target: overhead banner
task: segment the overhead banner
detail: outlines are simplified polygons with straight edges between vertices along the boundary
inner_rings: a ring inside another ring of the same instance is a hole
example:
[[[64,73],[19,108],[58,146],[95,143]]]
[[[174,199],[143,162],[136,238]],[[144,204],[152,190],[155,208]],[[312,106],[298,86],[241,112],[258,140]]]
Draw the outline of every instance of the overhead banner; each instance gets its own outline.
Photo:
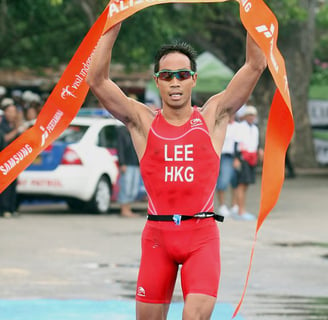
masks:
[[[35,159],[35,157],[59,136],[62,131],[66,128],[77,113],[82,104],[89,89],[85,81],[93,51],[101,35],[107,32],[111,27],[137,12],[147,7],[167,3],[175,3],[224,2],[228,0],[210,0],[204,1],[196,0],[112,0],[87,34],[53,91],[46,102],[33,127],[25,132],[0,153],[0,193]],[[278,199],[284,179],[285,161],[285,154],[294,130],[294,125],[286,71],[284,60],[277,46],[278,32],[278,23],[275,16],[262,0],[237,0],[240,7],[240,18],[245,28],[267,56],[268,66],[277,87],[269,114],[264,153],[262,176],[261,199],[255,235],[255,241],[261,225],[276,203]],[[233,316],[234,318],[241,305],[246,289],[251,266],[250,262],[243,294]],[[254,252],[254,244],[251,253],[251,262]]]

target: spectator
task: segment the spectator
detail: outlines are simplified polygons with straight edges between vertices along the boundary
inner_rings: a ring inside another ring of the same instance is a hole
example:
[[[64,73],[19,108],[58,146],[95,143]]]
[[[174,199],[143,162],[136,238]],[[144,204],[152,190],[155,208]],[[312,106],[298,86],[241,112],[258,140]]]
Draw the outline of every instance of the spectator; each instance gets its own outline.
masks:
[[[2,144],[0,151],[8,145],[19,136],[19,134],[23,131],[23,127],[19,127],[17,120],[18,112],[13,100],[9,98],[6,98],[2,100],[1,106],[4,112],[3,117],[0,124],[0,128]],[[14,180],[0,195],[0,212],[1,216],[8,218],[14,215],[17,215],[16,210],[16,190],[17,180]]]
[[[7,91],[5,87],[4,86],[0,86],[0,103],[5,96]]]
[[[120,212],[123,217],[136,217],[137,215],[131,211],[131,203],[137,198],[140,183],[141,175],[140,177],[139,163],[131,138],[130,134],[125,126],[121,126],[118,130],[118,156],[120,172],[118,201],[120,205],[121,210]]]
[[[238,173],[237,201],[238,205],[238,214],[234,214],[234,218],[241,220],[255,220],[255,217],[252,213],[246,212],[246,196],[249,185],[255,183],[256,173],[256,168],[259,157],[261,161],[263,157],[263,150],[259,146],[259,130],[255,123],[257,112],[256,108],[249,105],[245,107],[243,118],[245,119],[240,124],[240,140],[238,144],[237,157],[240,169]]]
[[[290,158],[290,144],[286,152],[285,159],[285,167],[287,170],[286,174],[285,175],[286,178],[295,178],[296,176],[293,164]]]
[[[38,112],[36,107],[32,106],[28,107],[25,111],[25,120],[27,121],[31,121],[36,119],[38,115]]]
[[[235,114],[231,114],[229,122],[227,129],[225,138],[221,153],[220,162],[220,170],[218,179],[216,187],[219,204],[219,208],[218,213],[223,216],[230,216],[230,211],[225,201],[225,194],[227,189],[230,184],[232,189],[231,202],[231,209],[234,213],[238,211],[237,198],[236,187],[237,189],[237,172],[235,166],[234,158],[235,152],[235,144],[238,140],[238,133],[239,123],[235,121]]]

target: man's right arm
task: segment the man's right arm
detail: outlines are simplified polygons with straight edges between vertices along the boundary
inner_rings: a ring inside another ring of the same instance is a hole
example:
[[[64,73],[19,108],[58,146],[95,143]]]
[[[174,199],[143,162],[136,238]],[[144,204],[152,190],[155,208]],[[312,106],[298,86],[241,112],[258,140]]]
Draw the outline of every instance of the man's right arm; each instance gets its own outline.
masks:
[[[93,54],[87,78],[87,82],[95,96],[97,97],[100,102],[113,116],[129,126],[131,125],[138,126],[138,122],[140,118],[138,114],[141,110],[146,108],[143,104],[127,97],[121,89],[109,78],[110,70],[110,66],[112,54],[112,50],[122,24],[117,24],[101,37]]]

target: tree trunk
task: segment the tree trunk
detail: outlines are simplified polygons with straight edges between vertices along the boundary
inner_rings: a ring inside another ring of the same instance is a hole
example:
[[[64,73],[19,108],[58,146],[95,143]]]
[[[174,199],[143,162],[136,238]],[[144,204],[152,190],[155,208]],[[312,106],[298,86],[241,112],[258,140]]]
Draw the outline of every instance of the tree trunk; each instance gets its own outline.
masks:
[[[291,97],[295,127],[294,136],[291,143],[290,156],[293,163],[296,167],[310,168],[318,166],[315,155],[311,126],[308,111],[308,96],[310,79],[312,72],[312,61],[314,46],[315,18],[315,13],[316,1],[310,0],[300,0],[300,6],[307,11],[307,19],[302,22],[296,22],[280,32],[278,45],[281,52],[285,59]],[[262,77],[254,93],[255,103],[259,110],[261,135],[262,139],[264,138],[269,106],[271,102],[275,87],[271,78],[266,72]]]
[[[295,125],[295,132],[293,141],[291,147],[291,155],[296,166],[301,167],[315,167],[318,165],[316,161],[311,126],[308,111],[308,97],[311,74],[312,74],[312,62],[314,46],[315,22],[315,13],[316,1],[310,0],[301,0],[300,4],[308,13],[307,21],[299,24],[298,28],[293,28],[294,32],[290,32],[286,37],[282,39],[282,49],[285,55],[287,72],[289,80]]]

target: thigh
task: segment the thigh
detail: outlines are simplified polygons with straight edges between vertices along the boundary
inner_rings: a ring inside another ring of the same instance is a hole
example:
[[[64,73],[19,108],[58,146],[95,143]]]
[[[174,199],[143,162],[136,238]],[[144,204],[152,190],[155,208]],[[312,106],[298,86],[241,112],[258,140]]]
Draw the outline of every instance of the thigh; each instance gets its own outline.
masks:
[[[165,304],[170,303],[172,296],[175,284],[178,269],[178,265],[170,257],[167,253],[166,247],[159,230],[150,227],[146,224],[142,237],[142,253],[137,284],[136,297],[137,301],[145,303]]]
[[[214,220],[212,225],[208,228],[201,230],[202,234],[198,235],[198,240],[194,241],[191,245],[190,251],[191,253],[187,260],[183,264],[181,271],[181,281],[183,293],[185,298],[190,294],[201,294],[211,296],[216,298],[218,290],[220,275],[220,249],[219,230]],[[196,234],[194,238],[195,240],[197,238]]]

